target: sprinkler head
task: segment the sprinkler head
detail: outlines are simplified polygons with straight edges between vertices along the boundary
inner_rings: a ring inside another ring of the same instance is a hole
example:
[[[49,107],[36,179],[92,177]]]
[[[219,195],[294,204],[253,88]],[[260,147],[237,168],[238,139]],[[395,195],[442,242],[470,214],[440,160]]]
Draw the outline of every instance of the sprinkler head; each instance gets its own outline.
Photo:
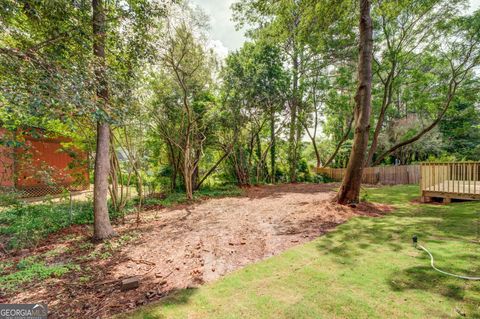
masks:
[[[418,238],[417,235],[413,235],[412,239],[412,243],[414,247],[416,247],[418,242]]]

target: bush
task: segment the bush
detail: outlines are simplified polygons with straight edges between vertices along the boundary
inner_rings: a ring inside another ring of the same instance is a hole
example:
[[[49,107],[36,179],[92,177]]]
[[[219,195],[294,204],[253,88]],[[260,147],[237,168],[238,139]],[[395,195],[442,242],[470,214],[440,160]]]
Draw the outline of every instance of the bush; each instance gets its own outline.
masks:
[[[18,262],[14,271],[7,275],[0,276],[0,285],[3,291],[7,292],[16,290],[18,286],[27,283],[52,277],[59,277],[73,269],[77,269],[79,267],[71,264],[62,264],[48,265],[44,262],[39,260],[36,257],[32,256],[23,259]],[[6,268],[12,268],[12,265],[7,265]]]
[[[70,202],[64,202],[56,203],[50,202],[35,204],[21,204],[10,207],[1,212],[0,217],[0,235],[6,236],[7,240],[7,248],[14,249],[36,245],[40,240],[50,234],[66,227],[72,224],[93,224],[93,204],[88,201],[82,201],[80,202],[74,202],[71,217],[70,214]],[[110,215],[113,221],[119,217],[119,213],[115,212],[110,206]]]
[[[313,180],[314,183],[329,183],[335,181],[327,175],[322,173],[318,173],[314,175]]]
[[[0,214],[0,234],[9,236],[8,248],[19,248],[34,245],[42,238],[51,233],[70,225],[70,207],[68,203],[47,203],[45,204],[16,205],[5,210]],[[93,222],[93,211],[92,204],[88,202],[76,203],[72,211],[71,224],[85,224]]]
[[[12,191],[13,192],[0,192],[0,207],[6,206],[10,206],[17,205],[20,203],[19,198],[20,194]]]
[[[305,159],[301,159],[298,164],[297,167],[298,172],[297,177],[297,181],[300,182],[311,182],[312,180],[312,178],[310,170],[308,166],[308,164]]]
[[[241,194],[241,190],[236,185],[230,184],[225,185],[212,187],[203,187],[199,190],[194,192],[194,199],[213,197],[232,196],[238,196]],[[180,191],[175,191],[170,193],[169,193],[164,196],[150,197],[145,198],[143,204],[145,206],[154,206],[158,205],[165,206],[170,206],[176,204],[187,202],[186,198],[185,193]]]

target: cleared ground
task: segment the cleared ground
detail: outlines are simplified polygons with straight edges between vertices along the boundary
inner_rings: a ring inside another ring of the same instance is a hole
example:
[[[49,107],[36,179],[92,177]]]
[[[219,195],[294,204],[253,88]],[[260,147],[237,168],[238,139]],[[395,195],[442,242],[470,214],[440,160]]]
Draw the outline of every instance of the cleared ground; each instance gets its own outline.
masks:
[[[386,205],[360,205],[355,208],[339,206],[331,202],[336,184],[293,184],[276,186],[254,187],[245,190],[244,196],[207,200],[198,204],[179,206],[172,209],[154,210],[142,213],[142,223],[137,227],[133,215],[124,226],[118,227],[119,237],[105,244],[94,245],[89,242],[90,228],[81,226],[73,227],[50,237],[44,244],[33,251],[25,251],[18,258],[29,256],[43,256],[49,264],[61,263],[74,265],[73,270],[59,278],[50,279],[24,287],[20,291],[4,296],[3,302],[47,302],[51,311],[49,318],[87,318],[119,313],[188,288],[197,287],[244,266],[277,254],[293,246],[310,241],[354,216],[380,216],[391,209]],[[119,291],[118,280],[132,276],[140,276],[141,282],[139,289],[124,292]]]

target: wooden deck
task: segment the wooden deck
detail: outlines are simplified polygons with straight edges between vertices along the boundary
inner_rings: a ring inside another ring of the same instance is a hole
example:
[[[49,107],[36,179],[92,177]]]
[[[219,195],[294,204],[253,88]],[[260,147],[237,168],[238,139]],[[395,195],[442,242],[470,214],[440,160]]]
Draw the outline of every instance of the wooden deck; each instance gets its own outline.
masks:
[[[453,199],[480,200],[480,163],[476,162],[464,162],[462,163],[425,163],[421,165],[421,181],[420,183],[422,195],[422,201],[428,201],[431,197],[442,198],[448,203]]]

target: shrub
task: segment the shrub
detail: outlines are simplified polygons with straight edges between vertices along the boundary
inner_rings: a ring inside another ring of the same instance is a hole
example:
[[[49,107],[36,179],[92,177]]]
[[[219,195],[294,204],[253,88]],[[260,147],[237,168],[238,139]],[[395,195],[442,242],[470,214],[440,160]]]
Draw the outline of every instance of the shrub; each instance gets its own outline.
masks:
[[[327,175],[322,173],[318,173],[314,175],[313,180],[314,183],[329,183],[335,181]]]
[[[11,191],[7,191],[9,192],[0,192],[0,207],[6,206],[10,206],[17,205],[20,203],[19,200],[19,193]]]
[[[33,256],[31,256],[21,260],[17,263],[15,271],[3,276],[0,276],[0,286],[2,290],[7,292],[17,290],[19,285],[20,285],[32,282],[36,280],[43,280],[52,277],[59,277],[74,269],[78,269],[78,266],[71,264],[62,264],[48,265]]]
[[[73,208],[71,218],[70,215],[70,205],[67,203],[46,203],[25,205],[27,204],[13,206],[3,211],[0,215],[0,235],[6,235],[9,237],[8,248],[19,248],[34,245],[42,238],[51,233],[61,229],[71,224],[87,224],[93,222],[93,213],[92,204],[88,202],[78,202]]]

